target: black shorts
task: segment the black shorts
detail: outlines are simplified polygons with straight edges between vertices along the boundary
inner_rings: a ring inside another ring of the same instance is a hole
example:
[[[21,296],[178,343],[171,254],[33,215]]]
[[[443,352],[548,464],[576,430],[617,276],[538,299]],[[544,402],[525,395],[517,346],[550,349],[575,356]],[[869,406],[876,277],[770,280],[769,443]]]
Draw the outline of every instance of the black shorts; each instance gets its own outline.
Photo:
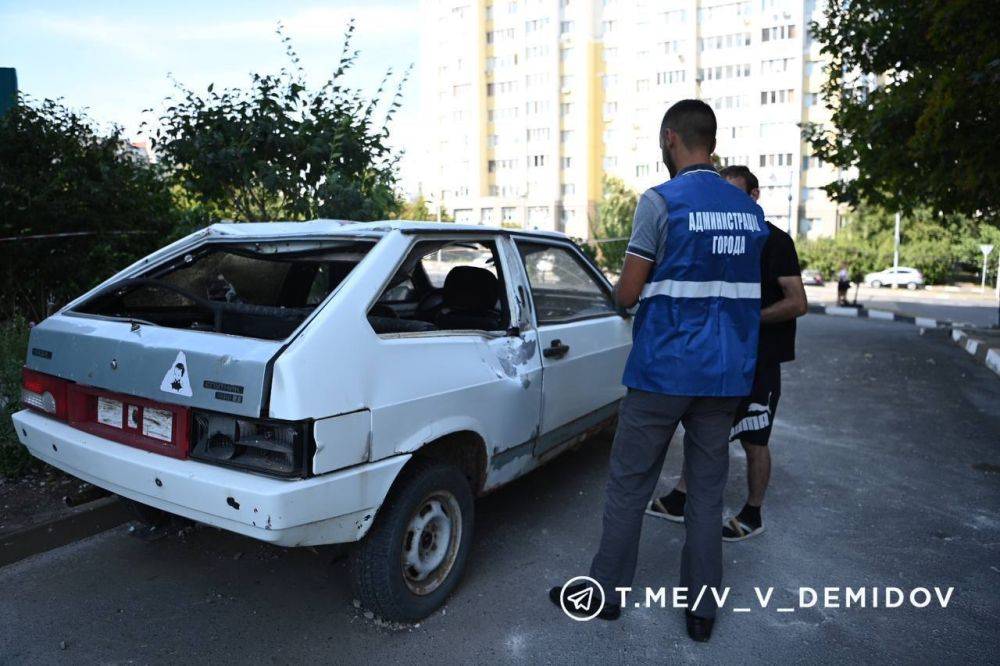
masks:
[[[730,435],[730,441],[740,441],[750,444],[766,446],[768,443],[780,395],[781,374],[779,364],[769,364],[764,366],[758,365],[750,395],[742,399],[737,409]]]

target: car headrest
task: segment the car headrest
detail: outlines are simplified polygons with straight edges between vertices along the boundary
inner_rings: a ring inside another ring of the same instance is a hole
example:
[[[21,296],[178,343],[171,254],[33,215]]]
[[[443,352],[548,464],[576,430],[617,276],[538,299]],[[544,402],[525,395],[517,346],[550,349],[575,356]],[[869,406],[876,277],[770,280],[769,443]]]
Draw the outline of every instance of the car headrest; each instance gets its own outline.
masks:
[[[471,266],[457,266],[449,271],[444,284],[444,303],[446,307],[472,311],[494,310],[498,298],[499,288],[498,279],[487,269]]]

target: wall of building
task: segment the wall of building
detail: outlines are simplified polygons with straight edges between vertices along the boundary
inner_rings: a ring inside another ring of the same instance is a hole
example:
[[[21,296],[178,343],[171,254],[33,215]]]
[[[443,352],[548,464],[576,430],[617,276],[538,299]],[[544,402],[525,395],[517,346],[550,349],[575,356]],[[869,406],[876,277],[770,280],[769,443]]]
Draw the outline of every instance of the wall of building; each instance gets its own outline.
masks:
[[[815,0],[482,0],[423,0],[423,114],[427,122],[424,151],[427,174],[421,185],[426,197],[450,212],[457,221],[560,230],[578,237],[588,237],[604,175],[616,176],[640,191],[669,177],[661,161],[657,135],[663,112],[676,100],[691,97],[703,98],[715,108],[719,123],[718,156],[723,164],[746,164],[758,175],[761,185],[761,204],[770,220],[797,235],[818,236],[835,234],[839,214],[820,188],[838,175],[809,156],[798,125],[803,122],[825,122],[830,116],[817,97],[823,78],[822,56],[807,35],[807,22],[822,15]]]

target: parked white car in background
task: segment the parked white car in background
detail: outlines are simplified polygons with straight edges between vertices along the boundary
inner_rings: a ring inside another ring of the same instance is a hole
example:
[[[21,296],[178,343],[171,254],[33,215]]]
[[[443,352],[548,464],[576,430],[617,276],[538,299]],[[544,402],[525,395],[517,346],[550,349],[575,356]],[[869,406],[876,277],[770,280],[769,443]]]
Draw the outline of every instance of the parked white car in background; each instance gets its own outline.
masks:
[[[456,586],[469,554],[475,498],[521,476],[613,422],[623,390],[620,377],[631,343],[631,319],[613,305],[610,285],[597,267],[563,234],[432,223],[300,223],[219,224],[189,236],[134,264],[32,329],[23,380],[24,409],[13,416],[20,440],[36,458],[132,501],[141,517],[154,522],[174,514],[275,544],[293,546],[356,542],[351,555],[351,581],[364,606],[390,620],[415,621],[433,612]]]
[[[924,279],[921,273],[917,269],[908,267],[899,266],[898,268],[888,268],[882,271],[866,274],[863,281],[870,287],[877,288],[896,285],[903,286],[911,290],[924,286]]]

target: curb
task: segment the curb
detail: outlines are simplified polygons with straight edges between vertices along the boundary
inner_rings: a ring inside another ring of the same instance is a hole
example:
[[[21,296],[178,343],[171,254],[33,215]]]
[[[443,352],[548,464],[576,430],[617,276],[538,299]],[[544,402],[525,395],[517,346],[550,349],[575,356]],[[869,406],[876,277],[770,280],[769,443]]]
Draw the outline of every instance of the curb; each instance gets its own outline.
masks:
[[[952,328],[956,323],[946,320],[941,320],[930,318],[899,314],[893,311],[855,307],[816,305],[809,304],[808,312],[814,314],[824,314],[834,316],[875,319],[880,320],[901,322],[918,326],[922,328]]]
[[[115,527],[132,519],[132,514],[126,505],[119,501],[117,497],[106,497],[79,506],[45,522],[0,534],[0,567],[8,565],[28,557],[57,548]]]
[[[985,365],[996,374],[1000,376],[1000,348],[990,347],[984,341],[971,337],[959,328],[954,328],[951,333],[952,340],[980,362]]]

